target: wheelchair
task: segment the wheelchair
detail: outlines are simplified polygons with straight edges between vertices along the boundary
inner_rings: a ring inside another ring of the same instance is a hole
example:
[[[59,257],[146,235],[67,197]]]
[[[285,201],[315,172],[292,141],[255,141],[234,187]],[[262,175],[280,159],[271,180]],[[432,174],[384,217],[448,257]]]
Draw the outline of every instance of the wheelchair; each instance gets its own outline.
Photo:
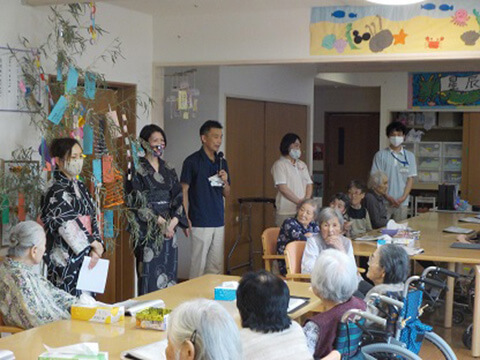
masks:
[[[456,278],[458,274],[434,266],[425,269],[421,276],[413,276],[406,280],[402,294],[389,294],[385,295],[373,294],[367,301],[367,305],[376,307],[386,318],[367,312],[355,309],[348,311],[343,315],[337,331],[336,348],[342,355],[342,359],[356,360],[387,359],[396,359],[417,360],[421,359],[418,354],[424,340],[429,342],[442,354],[444,359],[451,360],[458,359],[450,346],[439,336],[433,332],[431,327],[422,323],[419,318],[424,313],[423,296],[425,291],[425,285],[436,288],[446,289],[445,283],[432,279],[432,275],[442,274]],[[386,304],[388,311],[382,311],[379,304]],[[367,321],[376,326],[366,325]]]

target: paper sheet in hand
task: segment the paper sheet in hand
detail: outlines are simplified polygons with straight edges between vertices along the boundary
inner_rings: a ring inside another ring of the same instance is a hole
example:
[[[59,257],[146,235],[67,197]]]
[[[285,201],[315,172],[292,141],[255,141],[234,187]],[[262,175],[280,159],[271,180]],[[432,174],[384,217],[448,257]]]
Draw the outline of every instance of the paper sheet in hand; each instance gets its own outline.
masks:
[[[474,230],[466,228],[459,227],[453,226],[451,226],[444,229],[443,228],[443,232],[458,234],[468,234],[473,232]]]
[[[104,293],[107,279],[109,264],[109,260],[104,259],[100,259],[96,265],[93,269],[89,269],[88,266],[91,260],[91,257],[85,256],[80,272],[77,284],[77,289],[82,290],[89,291],[102,294]]]
[[[121,353],[121,359],[128,359],[151,360],[162,360],[166,359],[165,352],[168,343],[167,339],[157,342],[144,346],[135,348]]]

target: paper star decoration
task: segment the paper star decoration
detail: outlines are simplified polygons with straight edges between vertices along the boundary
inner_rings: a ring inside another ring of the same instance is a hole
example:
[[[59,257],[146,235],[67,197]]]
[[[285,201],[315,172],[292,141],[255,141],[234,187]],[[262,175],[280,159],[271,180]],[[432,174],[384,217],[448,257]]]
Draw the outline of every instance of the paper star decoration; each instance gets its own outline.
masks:
[[[409,35],[405,33],[403,29],[402,28],[398,34],[393,35],[394,39],[394,45],[401,44],[405,45],[405,38]]]

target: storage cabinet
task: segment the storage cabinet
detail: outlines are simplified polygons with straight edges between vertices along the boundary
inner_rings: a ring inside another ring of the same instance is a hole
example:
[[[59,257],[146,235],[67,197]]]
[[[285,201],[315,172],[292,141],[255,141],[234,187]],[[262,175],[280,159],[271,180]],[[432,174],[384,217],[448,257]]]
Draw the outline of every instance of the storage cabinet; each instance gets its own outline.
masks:
[[[464,113],[463,142],[462,153],[463,165],[461,171],[461,182],[462,198],[466,200],[471,204],[476,205],[480,205],[480,113],[472,113]]]

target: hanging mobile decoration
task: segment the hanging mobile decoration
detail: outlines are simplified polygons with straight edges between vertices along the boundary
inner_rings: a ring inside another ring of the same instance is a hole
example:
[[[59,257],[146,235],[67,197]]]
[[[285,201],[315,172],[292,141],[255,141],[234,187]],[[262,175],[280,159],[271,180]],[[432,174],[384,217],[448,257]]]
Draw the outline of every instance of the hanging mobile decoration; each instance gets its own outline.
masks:
[[[169,105],[171,119],[176,118],[180,118],[187,120],[191,118],[195,118],[198,110],[198,99],[200,92],[196,87],[195,78],[196,68],[182,72],[178,72],[171,75],[166,75],[172,77],[171,95],[167,96],[166,101]]]
[[[92,45],[96,42],[97,36],[97,31],[95,26],[96,6],[94,1],[91,1],[89,4],[90,10],[90,14],[91,24],[88,30],[91,36],[90,42]]]

